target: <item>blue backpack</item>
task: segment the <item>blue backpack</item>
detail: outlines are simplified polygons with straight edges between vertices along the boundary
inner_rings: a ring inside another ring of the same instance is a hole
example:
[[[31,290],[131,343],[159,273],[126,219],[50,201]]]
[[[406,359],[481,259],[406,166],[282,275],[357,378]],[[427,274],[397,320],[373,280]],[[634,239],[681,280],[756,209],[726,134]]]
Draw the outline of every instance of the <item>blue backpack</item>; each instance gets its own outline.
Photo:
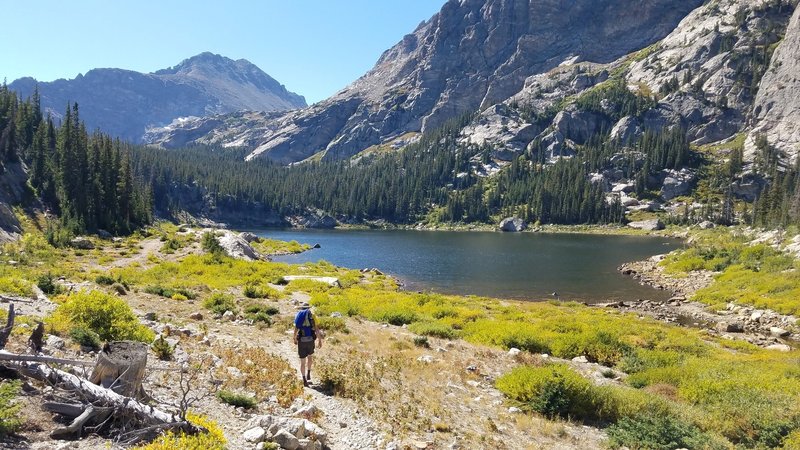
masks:
[[[313,315],[309,309],[304,309],[297,313],[294,322],[295,327],[299,329],[299,333],[300,337],[306,337],[310,336],[316,339],[314,328],[314,320]]]

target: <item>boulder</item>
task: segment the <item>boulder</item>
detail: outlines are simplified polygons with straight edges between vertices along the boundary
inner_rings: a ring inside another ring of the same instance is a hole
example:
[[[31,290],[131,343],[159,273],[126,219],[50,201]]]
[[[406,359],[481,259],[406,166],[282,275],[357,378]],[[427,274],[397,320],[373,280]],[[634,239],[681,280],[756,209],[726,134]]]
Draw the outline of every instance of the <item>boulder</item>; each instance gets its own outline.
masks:
[[[256,242],[258,242],[262,239],[250,232],[244,232],[240,234],[240,237],[249,243]]]
[[[249,242],[240,235],[231,231],[225,230],[223,235],[218,238],[219,243],[229,256],[238,259],[246,260],[250,261],[263,259],[263,257],[251,246]]]
[[[777,343],[778,344],[773,344],[766,347],[765,348],[765,349],[783,352],[789,352],[791,351],[791,347],[789,345]]]
[[[521,350],[517,348],[511,348],[508,353],[510,357],[511,356],[515,356],[521,353]]]
[[[83,237],[76,237],[70,241],[70,246],[77,249],[86,250],[91,250],[95,248],[93,242],[87,238]]]
[[[626,116],[619,120],[612,129],[610,135],[610,140],[615,140],[623,144],[627,144],[638,140],[642,134],[642,128],[639,120],[631,116]]]
[[[295,450],[299,448],[300,444],[299,439],[292,434],[288,431],[284,429],[279,429],[273,436],[271,440],[279,445],[282,449],[291,450]]]
[[[558,113],[553,121],[553,128],[565,138],[570,140],[580,145],[584,144],[604,126],[607,126],[605,117],[604,116],[594,112],[578,110],[565,110]]]
[[[675,170],[663,170],[660,176],[663,178],[660,194],[663,199],[667,201],[679,196],[689,193],[696,177],[692,171],[684,168],[679,171]]]
[[[721,322],[717,323],[716,328],[718,331],[723,332],[736,333],[740,333],[744,332],[744,327],[743,323],[736,321],[738,322]]]
[[[753,173],[749,173],[744,175],[739,179],[730,184],[731,192],[736,198],[750,202],[755,201],[766,186],[767,182],[761,175]]]
[[[204,317],[202,313],[200,312],[194,312],[189,315],[189,318],[193,320],[203,320]]]
[[[716,227],[716,225],[712,222],[706,220],[699,223],[698,226],[701,229],[707,230],[708,229],[712,229]]]
[[[267,432],[263,427],[258,426],[250,429],[246,431],[242,434],[243,439],[248,442],[255,443],[262,442],[266,437]]]
[[[639,229],[647,231],[652,231],[663,230],[665,227],[663,223],[660,219],[650,219],[652,220],[647,220],[631,222],[627,225],[632,228]]]
[[[63,350],[65,346],[65,340],[55,335],[48,335],[46,341],[47,346],[57,350]]]
[[[501,221],[499,227],[500,231],[507,232],[520,232],[526,229],[527,225],[523,219],[515,217],[509,217],[511,218],[506,218]]]
[[[100,229],[97,231],[97,235],[100,239],[107,240],[111,240],[113,239],[113,235],[109,232],[105,230]]]
[[[778,327],[770,327],[770,334],[777,337],[786,337],[792,334],[791,333],[791,332],[785,329]]]
[[[235,315],[232,311],[228,310],[223,313],[222,317],[221,317],[223,321],[233,321],[235,317]]]

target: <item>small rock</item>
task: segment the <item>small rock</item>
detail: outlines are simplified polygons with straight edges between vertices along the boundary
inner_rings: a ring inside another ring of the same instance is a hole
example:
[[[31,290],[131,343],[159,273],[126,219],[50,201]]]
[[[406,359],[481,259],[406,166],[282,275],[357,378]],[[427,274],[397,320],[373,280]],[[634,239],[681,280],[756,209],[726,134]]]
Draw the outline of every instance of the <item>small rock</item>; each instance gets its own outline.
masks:
[[[244,432],[242,436],[246,442],[260,442],[264,440],[266,436],[266,430],[259,426],[248,430]]]
[[[522,352],[521,351],[521,350],[517,348],[510,348],[508,352],[509,356],[515,356]]]
[[[321,245],[319,243],[315,243],[312,247],[313,249],[317,249],[321,248]]]
[[[266,446],[265,442],[260,442],[255,446],[256,450],[263,450],[267,447]]]
[[[317,406],[312,405],[308,405],[304,407],[297,410],[294,414],[294,416],[299,417],[306,417],[304,418],[312,417],[317,414],[318,410]]]
[[[77,249],[84,250],[91,250],[95,248],[91,240],[83,237],[78,237],[70,240],[70,246]]]
[[[347,428],[347,426],[348,426],[346,422],[339,422],[340,429],[341,428]]]
[[[272,438],[272,441],[278,444],[281,448],[289,450],[296,450],[300,445],[299,439],[289,432],[283,429],[281,429],[276,432]]]
[[[474,372],[477,371],[477,367],[473,365],[471,365],[467,367],[466,370],[470,372]]]
[[[785,329],[778,327],[770,327],[770,334],[777,337],[785,337],[790,336],[791,332]]]
[[[154,312],[149,312],[144,315],[144,319],[149,321],[153,321],[157,320],[157,314]]]
[[[191,319],[194,320],[203,320],[204,315],[200,312],[195,312],[189,315],[190,320]]]
[[[716,327],[718,331],[722,332],[739,333],[744,332],[744,325],[740,322],[719,322]]]
[[[423,355],[419,357],[418,356],[417,361],[420,362],[428,364],[433,362],[434,360],[434,358],[432,356],[428,355]]]
[[[511,414],[517,414],[521,413],[521,409],[517,407],[513,407],[513,406],[508,408],[508,412]]]
[[[758,310],[754,311],[753,311],[750,317],[750,320],[754,322],[760,322],[763,317],[764,313],[763,311]]]
[[[235,316],[233,312],[229,310],[228,309],[222,316],[222,320],[225,321],[230,321],[234,320]]]
[[[698,228],[706,230],[707,229],[712,229],[716,227],[717,226],[713,223],[709,221],[703,221],[698,224]]]
[[[423,450],[428,448],[429,444],[428,442],[422,441],[412,441],[412,447],[416,449]]]
[[[235,378],[241,377],[242,373],[239,369],[235,367],[230,366],[226,368],[228,374]]]
[[[582,363],[588,363],[588,361],[586,357],[584,356],[573,357],[572,360],[573,362]]]
[[[46,340],[46,345],[55,349],[60,350],[64,349],[65,345],[65,341],[61,338],[57,336],[52,335],[48,335],[48,336]]]
[[[342,317],[342,314],[339,312],[335,312],[331,313],[330,317],[334,318],[338,318]]]

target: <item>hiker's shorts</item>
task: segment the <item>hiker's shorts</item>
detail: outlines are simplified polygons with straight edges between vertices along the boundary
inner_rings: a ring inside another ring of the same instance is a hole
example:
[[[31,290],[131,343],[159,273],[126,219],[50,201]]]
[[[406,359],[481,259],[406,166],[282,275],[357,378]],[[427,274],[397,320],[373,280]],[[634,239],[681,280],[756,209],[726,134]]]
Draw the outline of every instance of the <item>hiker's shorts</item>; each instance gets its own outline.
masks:
[[[302,340],[298,342],[298,354],[301,359],[314,354],[315,348],[315,341],[311,340],[306,342]]]

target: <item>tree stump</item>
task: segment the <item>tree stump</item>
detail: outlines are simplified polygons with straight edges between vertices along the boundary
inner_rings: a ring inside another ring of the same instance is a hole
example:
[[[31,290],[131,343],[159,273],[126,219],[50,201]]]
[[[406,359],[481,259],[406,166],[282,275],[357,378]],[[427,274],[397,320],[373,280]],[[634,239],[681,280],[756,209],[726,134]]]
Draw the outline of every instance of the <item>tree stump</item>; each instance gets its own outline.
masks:
[[[105,344],[99,356],[89,381],[93,383],[109,389],[121,395],[138,399],[146,398],[142,385],[146,367],[148,345],[139,342],[127,341],[117,341]]]

